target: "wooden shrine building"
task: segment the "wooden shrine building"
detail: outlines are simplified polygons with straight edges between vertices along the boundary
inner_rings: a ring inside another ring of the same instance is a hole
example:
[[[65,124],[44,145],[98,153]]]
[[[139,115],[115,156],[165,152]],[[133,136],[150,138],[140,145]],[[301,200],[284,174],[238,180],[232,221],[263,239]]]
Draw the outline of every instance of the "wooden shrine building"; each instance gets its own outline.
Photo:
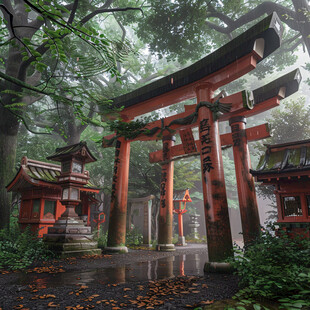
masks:
[[[274,145],[267,145],[267,149],[265,153],[261,158],[256,170],[251,170],[252,175],[256,177],[256,181],[261,182],[265,185],[274,185],[277,204],[278,216],[277,224],[288,232],[297,233],[305,233],[310,237],[309,231],[310,225],[310,140],[305,140]]]
[[[158,250],[172,252],[175,248],[172,242],[174,160],[184,155],[199,154],[200,158],[209,261],[216,262],[226,259],[232,252],[232,242],[222,156],[222,146],[230,144],[233,148],[239,201],[244,240],[248,243],[259,234],[260,225],[253,177],[250,173],[250,160],[248,142],[269,137],[268,125],[264,124],[246,129],[246,117],[253,116],[279,105],[281,100],[297,91],[301,77],[298,69],[268,84],[253,91],[243,90],[227,96],[217,90],[255,69],[258,63],[267,57],[280,46],[283,27],[277,14],[273,13],[222,47],[192,65],[122,96],[112,99],[112,107],[118,109],[123,107],[120,114],[123,121],[128,122],[141,115],[189,99],[196,98],[197,104],[185,106],[185,111],[150,123],[133,138],[125,138],[126,134],[121,131],[103,138],[103,147],[115,146],[115,156],[107,250],[116,251],[125,251],[126,217],[130,152],[130,143],[138,140],[142,141],[162,139],[162,149],[150,154],[150,161],[161,163],[162,173],[160,188],[160,201],[158,243]],[[219,126],[220,121],[229,121],[231,132],[220,136]],[[195,127],[199,129],[199,141],[194,140],[192,130]],[[174,134],[180,134],[182,144],[174,145],[175,139]]]
[[[61,197],[61,188],[57,180],[61,170],[61,166],[59,165],[34,160],[23,157],[21,161],[21,166],[15,177],[7,187],[7,191],[17,192],[21,194],[21,199],[18,222],[23,229],[30,224],[32,232],[38,232],[38,237],[43,237],[47,232],[49,227],[53,226],[57,220],[65,210],[65,206],[60,203]],[[95,193],[99,193],[99,189],[89,182],[86,186],[80,187],[81,197],[81,203],[75,208],[79,216],[87,218],[87,225],[90,226],[90,210],[92,205],[95,205],[99,202],[93,197]]]

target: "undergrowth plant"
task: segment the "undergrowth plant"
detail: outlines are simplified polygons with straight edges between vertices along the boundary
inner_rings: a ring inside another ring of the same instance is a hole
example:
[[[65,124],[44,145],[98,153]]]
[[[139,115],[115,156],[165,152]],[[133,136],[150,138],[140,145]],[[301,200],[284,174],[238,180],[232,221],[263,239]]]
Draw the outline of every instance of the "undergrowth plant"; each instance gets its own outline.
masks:
[[[190,233],[190,234],[185,237],[187,238],[185,238],[187,242],[192,243],[207,243],[207,239],[205,235],[200,236],[200,234],[198,233],[194,234],[196,233]]]
[[[143,243],[143,237],[139,230],[137,228],[133,228],[133,229],[127,232],[126,235],[126,245],[139,245]],[[108,232],[103,232],[100,228],[99,237],[98,239],[96,230],[94,233],[95,239],[97,242],[98,240],[98,246],[99,248],[103,248],[107,246],[108,234]]]
[[[244,250],[235,248],[235,256],[232,263],[240,277],[239,285],[241,289],[235,296],[239,301],[239,307],[236,309],[269,309],[261,304],[265,301],[275,301],[279,303],[279,309],[310,309],[310,240],[302,237],[289,238],[286,234],[280,231],[276,234],[274,225],[270,224],[267,229],[263,231],[260,237],[251,245]],[[242,307],[250,304],[254,306],[250,308],[246,308]],[[229,309],[235,309],[230,307]]]
[[[139,230],[140,229],[134,228],[130,230],[126,233],[126,245],[139,245],[143,243],[143,236]]]
[[[42,239],[39,239],[35,234],[31,232],[29,227],[22,232],[17,225],[15,225],[9,229],[11,230],[0,230],[0,269],[14,270],[26,268],[36,261],[44,261],[54,257],[54,254],[48,250]]]

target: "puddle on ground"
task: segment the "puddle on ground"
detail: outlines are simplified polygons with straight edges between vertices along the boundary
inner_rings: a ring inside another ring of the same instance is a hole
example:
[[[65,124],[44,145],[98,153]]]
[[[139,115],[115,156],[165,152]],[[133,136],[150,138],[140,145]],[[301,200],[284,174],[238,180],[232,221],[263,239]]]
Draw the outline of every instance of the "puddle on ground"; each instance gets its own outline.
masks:
[[[111,283],[111,284],[132,282],[153,280],[164,279],[182,275],[194,275],[199,276],[203,275],[203,267],[207,259],[205,256],[197,254],[189,254],[183,255],[162,258],[157,260],[144,262],[137,262],[130,264],[113,266],[105,268],[74,271],[66,271],[65,273],[49,274],[27,274],[21,273],[16,284],[23,285],[35,284],[39,288],[64,286],[65,285],[76,285],[80,284],[84,285],[92,283],[101,284]]]

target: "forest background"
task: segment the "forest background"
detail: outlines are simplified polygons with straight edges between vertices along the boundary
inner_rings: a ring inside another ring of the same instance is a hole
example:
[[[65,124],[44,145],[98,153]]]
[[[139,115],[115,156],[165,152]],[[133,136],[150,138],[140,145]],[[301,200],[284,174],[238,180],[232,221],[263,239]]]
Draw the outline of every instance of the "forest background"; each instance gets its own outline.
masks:
[[[285,0],[271,1],[249,0],[191,0],[179,0],[125,1],[121,0],[93,1],[89,0],[59,1],[47,0],[43,1],[3,0],[0,3],[1,16],[0,43],[0,228],[8,226],[12,213],[16,212],[16,199],[7,193],[5,187],[17,172],[22,156],[43,161],[59,147],[85,140],[98,161],[87,167],[94,182],[102,188],[104,211],[108,214],[114,156],[114,148],[103,149],[97,141],[111,132],[112,123],[102,120],[101,115],[107,113],[110,99],[186,67],[220,47],[275,10],[285,27],[282,46],[268,58],[260,63],[254,71],[223,88],[229,94],[245,89],[253,90],[299,67],[303,77],[299,92],[282,101],[280,107],[248,119],[248,127],[263,123],[267,120],[273,129],[271,139],[249,144],[254,169],[264,149],[263,143],[279,143],[310,138],[310,57],[310,8],[307,0]],[[158,204],[161,169],[160,164],[149,164],[148,154],[161,148],[161,142],[132,142],[130,164],[129,197],[155,195]],[[191,197],[201,198],[199,157],[192,157],[175,162],[174,188],[179,189],[190,188]],[[231,148],[224,151],[226,188],[232,193],[228,204],[235,209],[238,205],[235,192],[235,175]],[[151,118],[162,118],[182,111],[184,104],[194,103],[186,101],[152,113]],[[227,131],[227,124],[221,124],[221,132]],[[269,191],[260,191],[262,195],[271,197]]]

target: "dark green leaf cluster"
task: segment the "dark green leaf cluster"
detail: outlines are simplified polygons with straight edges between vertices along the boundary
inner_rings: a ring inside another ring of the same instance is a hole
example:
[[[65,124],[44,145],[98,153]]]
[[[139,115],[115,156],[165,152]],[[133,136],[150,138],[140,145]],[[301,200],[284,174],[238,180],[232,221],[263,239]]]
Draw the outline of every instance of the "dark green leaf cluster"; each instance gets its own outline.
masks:
[[[148,118],[133,120],[135,121],[125,122],[118,120],[111,122],[110,123],[109,130],[117,133],[117,135],[121,136],[127,139],[132,139],[136,138],[139,134],[147,132],[146,131],[145,126],[150,122],[151,118],[152,117],[146,117]]]
[[[141,232],[140,232],[138,228],[134,227],[133,229],[129,229],[126,234],[126,245],[141,245],[143,242],[143,236]]]
[[[244,250],[235,249],[235,257],[232,263],[237,270],[240,280],[241,289],[236,296],[240,300],[247,300],[258,301],[271,300],[280,302],[283,309],[299,309],[303,307],[310,306],[310,239],[299,237],[291,238],[285,233],[279,230],[275,234],[275,226],[269,225],[267,229],[263,231],[260,238]]]
[[[141,245],[143,242],[143,236],[141,232],[136,228],[134,228],[126,232],[126,245]],[[103,232],[102,228],[101,230],[100,228],[99,237],[95,237],[95,240],[98,241],[98,246],[99,248],[103,248],[107,246],[108,236],[108,232]],[[95,236],[97,236],[97,234],[95,231]]]
[[[305,98],[301,97],[295,101],[288,101],[282,104],[282,109],[276,109],[271,112],[271,118],[267,119],[268,123],[269,123],[272,130],[272,137],[270,142],[273,144],[291,142],[310,138],[310,108],[306,105]]]
[[[47,249],[42,239],[38,239],[37,236],[32,233],[28,227],[24,232],[20,231],[19,227],[16,225],[9,230],[11,231],[4,230],[0,231],[0,269],[2,268],[12,270],[22,269],[28,267],[34,262],[39,260],[43,261],[54,256],[52,252]]]

